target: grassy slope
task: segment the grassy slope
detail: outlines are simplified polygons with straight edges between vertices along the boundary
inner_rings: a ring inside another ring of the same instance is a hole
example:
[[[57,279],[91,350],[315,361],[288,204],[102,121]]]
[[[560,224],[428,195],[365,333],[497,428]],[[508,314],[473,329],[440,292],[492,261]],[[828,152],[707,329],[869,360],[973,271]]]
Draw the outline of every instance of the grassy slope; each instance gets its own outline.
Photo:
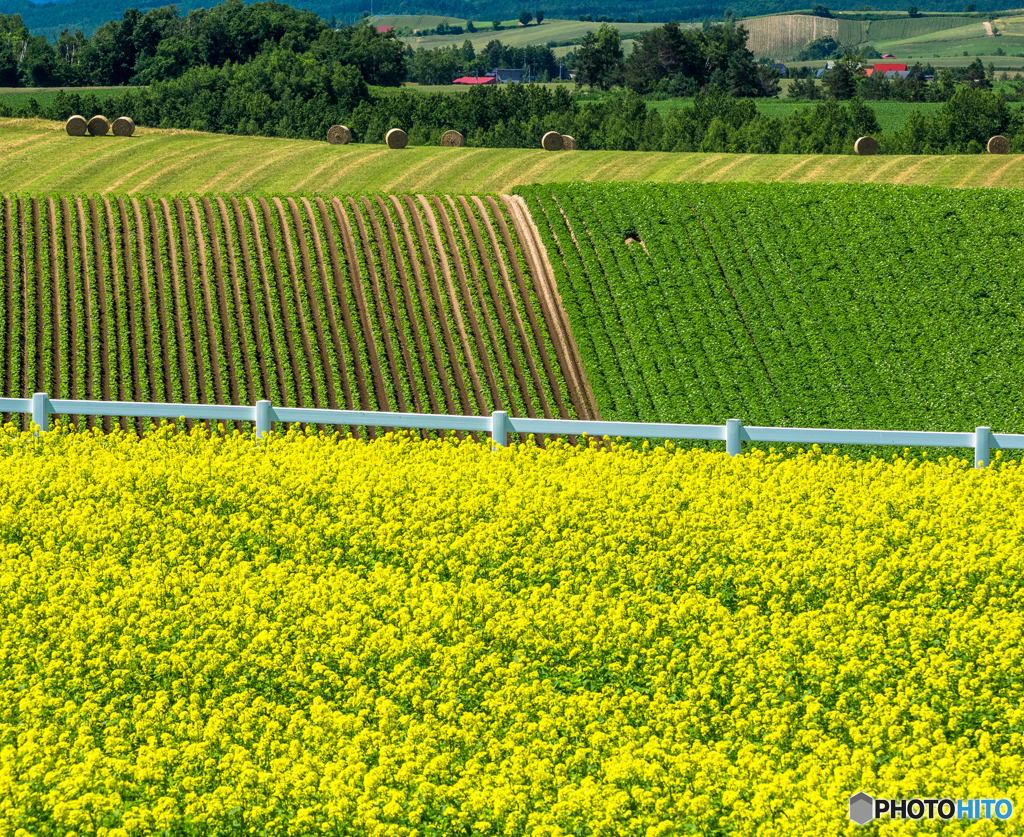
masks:
[[[378,191],[418,191],[474,194],[509,191],[518,184],[578,181],[787,181],[890,182],[952,186],[991,186],[1024,187],[1024,156],[883,157],[697,154],[580,151],[553,153],[538,150],[413,148],[398,152],[371,145],[332,146],[319,142],[234,136],[139,128],[134,138],[68,138],[61,124],[42,120],[0,120],[0,179],[7,193],[38,194],[102,192],[154,194],[330,193],[349,194]]]
[[[1016,220],[1024,211],[1024,193],[998,190],[947,190],[869,186],[745,184],[644,186],[580,185],[523,191],[542,232],[602,416],[607,419],[720,423],[733,416],[753,425],[827,426],[967,431],[984,424],[1005,432],[1024,431],[1024,406],[1014,394],[1024,369],[1024,265],[1019,256],[1024,234]],[[638,235],[644,246],[625,244],[624,237]]]
[[[584,37],[588,31],[596,31],[600,24],[596,23],[565,20],[545,20],[541,25],[520,26],[518,22],[509,22],[508,27],[496,32],[488,24],[485,30],[457,35],[437,35],[425,37],[414,36],[403,38],[404,42],[411,45],[414,49],[463,44],[468,38],[477,50],[483,49],[490,40],[498,39],[505,45],[519,47],[536,44],[543,45],[550,41],[560,42]],[[659,25],[654,23],[621,23],[613,24],[622,37],[646,31]],[[456,21],[449,21],[457,26]]]

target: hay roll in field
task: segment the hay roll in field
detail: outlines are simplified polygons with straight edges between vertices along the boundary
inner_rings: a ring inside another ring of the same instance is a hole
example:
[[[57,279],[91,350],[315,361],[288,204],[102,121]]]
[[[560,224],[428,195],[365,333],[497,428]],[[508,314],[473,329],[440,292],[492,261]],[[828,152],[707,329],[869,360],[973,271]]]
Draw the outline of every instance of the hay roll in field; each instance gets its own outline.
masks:
[[[465,143],[463,135],[459,132],[454,130],[447,130],[442,136],[441,143],[442,147],[463,147]]]
[[[129,117],[123,116],[116,119],[113,123],[111,128],[114,135],[120,137],[131,137],[135,130],[135,122]]]
[[[576,150],[577,147],[575,139],[569,135],[562,135],[563,145],[563,150]]]
[[[1008,139],[1001,135],[995,135],[988,141],[987,148],[988,152],[992,154],[1007,154],[1010,150],[1010,143]]]
[[[66,131],[69,136],[78,137],[86,135],[88,123],[86,119],[79,115],[73,115],[66,121]]]
[[[855,144],[855,151],[857,155],[864,156],[868,156],[876,154],[879,148],[878,143],[875,139],[869,136],[865,136],[858,139]]]
[[[93,136],[104,136],[110,131],[110,122],[104,115],[96,115],[89,120],[87,127],[88,133]]]
[[[327,141],[331,144],[339,144],[343,145],[349,143],[352,138],[352,134],[349,128],[343,125],[334,125],[328,130],[327,137]]]
[[[549,131],[542,137],[542,149],[549,151],[555,151],[562,150],[564,144],[563,137],[559,132],[553,131]]]
[[[408,135],[404,130],[397,128],[391,128],[386,135],[386,143],[390,149],[403,149],[407,147],[408,143]]]

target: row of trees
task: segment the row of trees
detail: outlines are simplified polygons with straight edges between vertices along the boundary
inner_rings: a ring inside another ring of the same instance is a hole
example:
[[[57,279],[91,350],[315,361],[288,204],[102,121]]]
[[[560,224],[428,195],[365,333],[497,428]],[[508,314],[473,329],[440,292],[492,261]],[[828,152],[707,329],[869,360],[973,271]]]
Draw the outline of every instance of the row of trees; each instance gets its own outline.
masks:
[[[380,33],[369,24],[332,29],[318,15],[272,1],[245,5],[242,0],[227,0],[211,9],[196,9],[182,16],[175,6],[166,6],[143,13],[136,9],[125,10],[122,20],[108,21],[89,39],[79,30],[73,33],[65,29],[53,45],[42,36],[31,36],[19,15],[0,15],[0,86],[76,86],[142,85],[180,77],[193,68],[217,68],[228,62],[247,63],[263,51],[284,48],[295,54],[313,53],[359,67],[367,84],[397,85],[406,79],[408,55],[403,44],[389,33]]]

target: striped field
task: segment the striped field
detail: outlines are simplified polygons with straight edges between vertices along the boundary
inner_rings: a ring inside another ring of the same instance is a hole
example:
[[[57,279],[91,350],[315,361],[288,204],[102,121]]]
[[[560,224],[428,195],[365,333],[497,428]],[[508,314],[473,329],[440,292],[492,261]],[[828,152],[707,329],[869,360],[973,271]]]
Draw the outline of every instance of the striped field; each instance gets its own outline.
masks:
[[[0,182],[8,194],[136,194],[157,196],[235,194],[359,194],[371,192],[448,192],[456,194],[507,193],[516,185],[578,181],[749,182],[868,182],[965,187],[985,186],[1024,187],[1024,155],[898,156],[750,155],[585,151],[549,153],[541,150],[425,147],[391,151],[381,145],[331,146],[323,142],[247,137],[140,128],[132,138],[69,138],[59,123],[42,120],[4,120],[0,124]]]
[[[197,403],[251,403],[267,397],[278,405],[430,413],[486,414],[496,409],[531,417],[597,417],[522,199],[405,196],[341,198],[4,198],[0,204],[2,299],[0,303],[0,396],[17,397],[44,390],[54,397]]]

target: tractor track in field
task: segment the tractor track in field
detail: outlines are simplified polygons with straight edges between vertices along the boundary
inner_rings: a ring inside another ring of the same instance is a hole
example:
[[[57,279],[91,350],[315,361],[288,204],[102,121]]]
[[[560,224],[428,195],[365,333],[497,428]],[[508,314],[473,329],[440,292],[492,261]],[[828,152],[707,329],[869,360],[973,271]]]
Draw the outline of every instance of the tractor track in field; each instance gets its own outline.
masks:
[[[4,307],[3,362],[3,396],[14,397],[12,386],[12,340],[14,317],[13,296],[14,292],[13,281],[14,276],[13,259],[13,249],[16,237],[12,220],[13,205],[10,196],[3,197],[4,232],[4,252],[5,274],[3,307]],[[10,419],[10,414],[4,413],[5,422]]]
[[[473,236],[477,252],[481,257],[480,265],[483,267],[484,277],[493,307],[498,318],[498,323],[504,342],[504,353],[498,347],[497,336],[492,329],[499,365],[504,377],[508,380],[504,361],[506,357],[512,368],[514,378],[524,403],[527,416],[532,418],[536,417],[526,380],[519,361],[515,343],[498,292],[491,265],[480,229],[468,200],[463,196],[459,196],[459,202]],[[507,405],[510,414],[515,415],[515,401],[512,395],[514,390],[509,380]]]
[[[543,417],[552,417],[547,402],[522,320],[517,309],[510,305],[511,320],[514,324],[518,343],[521,348],[533,386],[533,390],[539,400]],[[483,225],[490,243],[492,252],[499,256],[501,251],[495,229],[484,202],[481,198],[474,196],[473,200],[483,221]],[[507,299],[511,301],[515,298],[504,259],[496,258],[497,272]],[[529,393],[530,389],[524,389],[524,393]]]
[[[61,335],[63,331],[61,314],[63,306],[60,296],[60,269],[58,255],[61,251],[58,235],[58,226],[56,209],[54,199],[50,197],[47,201],[47,214],[49,233],[49,252],[51,311],[51,327],[50,344],[51,348],[50,383],[49,388],[44,384],[44,391],[52,391],[54,397],[60,398],[63,391],[61,384],[63,372],[61,346]]]
[[[288,311],[276,240],[276,236],[269,206],[266,199],[261,197],[258,201],[266,232],[271,265],[280,315],[283,334],[295,385],[296,405],[288,404],[288,387],[282,389],[281,397],[285,400],[285,406],[303,406],[301,382],[302,378],[299,370],[298,357],[291,331],[290,316]],[[268,301],[272,297],[268,294]]]
[[[63,239],[65,266],[65,278],[68,332],[66,344],[67,350],[68,382],[66,398],[75,399],[79,397],[77,390],[77,332],[78,328],[77,319],[76,288],[77,284],[75,267],[70,205],[66,197],[61,197],[61,216],[63,220]],[[73,421],[73,417],[68,418]]]
[[[213,206],[209,197],[203,197],[201,201],[203,214],[212,250],[214,274],[214,287],[218,309],[222,343],[224,351],[228,385],[228,404],[241,404],[235,357],[235,342],[232,336],[230,308],[227,297],[227,285],[224,274],[224,262]]]
[[[340,338],[334,313],[324,256],[323,245],[315,214],[308,199],[302,197],[303,212],[313,246],[316,268],[316,280],[310,280],[319,287],[324,308],[323,315],[327,320],[327,327],[330,338],[330,346],[334,351],[334,356],[338,357],[341,350]],[[333,367],[326,346],[327,334],[325,334],[325,371],[329,403],[332,409],[339,409],[339,403],[334,382]],[[311,288],[312,298],[317,299]]]
[[[207,240],[204,235],[200,211],[195,198],[189,197],[189,212],[196,243],[196,253],[206,339],[206,351],[210,366],[216,404],[225,404],[222,370],[217,345],[217,332],[213,308],[213,290],[210,284]]]
[[[88,204],[93,240],[93,254],[99,313],[100,390],[102,400],[111,401],[110,378],[110,344],[108,315],[109,305],[107,297],[106,278],[103,262],[103,252],[98,207],[95,199],[89,199]],[[104,432],[110,432],[110,417],[104,416],[102,422]]]
[[[153,312],[151,292],[151,280],[147,255],[156,251],[155,241],[149,240],[149,248],[145,247],[146,240],[144,223],[138,198],[131,201],[135,224],[137,253],[140,275],[140,285],[143,309],[145,363],[149,371],[149,399],[154,402],[160,400],[156,370],[157,365],[153,342]]]
[[[135,299],[134,286],[135,275],[132,267],[131,240],[129,224],[123,197],[117,200],[117,211],[120,222],[120,232],[115,230],[114,244],[120,243],[123,264],[122,285],[128,313],[128,333],[127,344],[130,373],[131,393],[125,400],[134,401],[144,401],[146,397],[142,391],[140,368],[138,313]],[[114,229],[112,205],[108,223],[108,229]],[[135,421],[137,431],[141,433],[142,419],[138,417]],[[119,379],[124,380],[125,375],[119,374]]]
[[[93,358],[93,348],[95,344],[92,317],[92,288],[94,272],[88,269],[89,262],[86,207],[81,199],[76,199],[75,205],[77,218],[79,256],[82,269],[82,282],[84,349],[83,355],[85,367],[84,374],[84,392],[79,396],[84,400],[92,399],[95,391],[95,380]],[[86,426],[90,429],[95,426],[95,416],[86,416]]]
[[[229,370],[233,383],[233,403],[242,403],[242,391],[244,387],[246,403],[253,404],[257,400],[252,372],[251,357],[246,336],[246,324],[237,267],[236,247],[229,214],[224,198],[217,198],[216,211],[224,234],[225,242],[227,273],[230,282],[231,300],[235,316],[236,337],[242,364],[242,380],[236,380],[237,370],[233,354],[229,355],[231,362]]]
[[[33,302],[35,325],[35,338],[33,348],[33,369],[35,376],[32,383],[34,391],[46,391],[45,375],[46,371],[44,347],[45,337],[45,279],[43,271],[42,236],[42,225],[40,215],[40,199],[32,198],[32,207],[34,286]]]
[[[250,316],[247,324],[252,332],[255,357],[255,364],[259,369],[262,398],[270,398],[271,387],[259,323],[259,309],[256,297],[251,261],[251,256],[243,213],[237,198],[233,197],[229,200],[231,204],[231,215],[241,256],[243,273],[245,281],[246,299]],[[250,398],[255,401],[255,381],[251,381]],[[250,356],[246,355],[247,363],[252,363]]]

